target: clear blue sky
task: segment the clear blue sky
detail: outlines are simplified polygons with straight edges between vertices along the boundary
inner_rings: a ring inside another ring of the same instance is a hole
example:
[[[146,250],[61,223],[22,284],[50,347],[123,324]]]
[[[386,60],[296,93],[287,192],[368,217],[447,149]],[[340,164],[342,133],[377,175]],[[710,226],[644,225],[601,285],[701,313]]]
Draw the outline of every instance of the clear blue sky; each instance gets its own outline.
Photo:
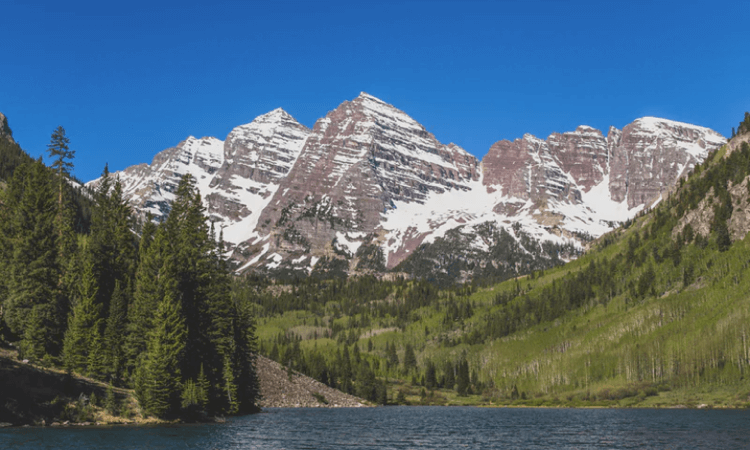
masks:
[[[75,174],[85,182],[97,176],[107,161],[113,171],[153,159],[153,155],[191,135],[225,137],[231,129],[279,106],[307,126],[362,90],[386,101],[410,114],[444,143],[455,142],[480,158],[496,140],[517,138],[528,132],[543,137],[586,124],[606,131],[610,125],[621,127],[639,117],[651,115],[708,126],[728,136],[750,106],[749,2],[615,2],[513,1],[496,2],[410,1],[343,2],[297,1],[107,2],[0,0],[0,111],[7,115],[16,140],[35,157],[43,153],[55,126],[64,125],[76,151]]]

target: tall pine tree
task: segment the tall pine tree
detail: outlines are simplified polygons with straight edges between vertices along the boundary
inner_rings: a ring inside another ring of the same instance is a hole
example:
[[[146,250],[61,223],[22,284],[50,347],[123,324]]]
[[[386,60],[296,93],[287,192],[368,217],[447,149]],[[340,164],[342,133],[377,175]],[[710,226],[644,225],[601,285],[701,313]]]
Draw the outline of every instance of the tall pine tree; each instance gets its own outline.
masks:
[[[18,167],[3,193],[5,235],[2,241],[3,253],[9,257],[5,270],[7,294],[4,305],[4,318],[11,332],[20,338],[19,346],[22,356],[32,359],[42,359],[45,355],[59,355],[65,326],[66,305],[62,304],[59,289],[60,273],[55,228],[55,197],[51,176],[41,160]]]
[[[84,267],[79,286],[79,294],[76,299],[68,320],[68,328],[65,334],[63,349],[63,362],[66,369],[80,373],[88,373],[89,358],[94,342],[98,337],[101,318],[101,307],[96,300],[97,289],[93,269],[93,264],[88,260],[84,265]]]

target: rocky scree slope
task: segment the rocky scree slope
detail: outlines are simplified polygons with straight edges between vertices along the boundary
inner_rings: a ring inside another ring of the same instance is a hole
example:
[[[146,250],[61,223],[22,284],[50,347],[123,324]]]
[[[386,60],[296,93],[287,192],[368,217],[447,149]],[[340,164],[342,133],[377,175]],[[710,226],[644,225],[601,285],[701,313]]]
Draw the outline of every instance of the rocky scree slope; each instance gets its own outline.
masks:
[[[239,271],[252,270],[278,274],[344,274],[348,272],[379,272],[396,267],[423,277],[425,271],[465,280],[486,269],[518,274],[537,261],[551,265],[574,257],[589,241],[655,204],[678,179],[727,140],[710,129],[652,117],[638,119],[621,130],[611,127],[607,134],[586,126],[542,140],[528,134],[514,141],[502,140],[493,145],[481,162],[456,144],[442,144],[420,124],[399,109],[365,93],[344,103],[317,121],[311,131],[279,108],[233,130],[223,142],[215,138],[191,138],[158,154],[150,165],[142,164],[117,173],[135,209],[164,217],[180,177],[188,172],[196,178],[210,216],[232,248]],[[508,249],[520,257],[509,262]],[[437,243],[441,251],[429,249]]]
[[[260,407],[362,407],[367,405],[364,400],[345,393],[297,372],[288,372],[281,364],[259,355],[256,362],[261,394]]]

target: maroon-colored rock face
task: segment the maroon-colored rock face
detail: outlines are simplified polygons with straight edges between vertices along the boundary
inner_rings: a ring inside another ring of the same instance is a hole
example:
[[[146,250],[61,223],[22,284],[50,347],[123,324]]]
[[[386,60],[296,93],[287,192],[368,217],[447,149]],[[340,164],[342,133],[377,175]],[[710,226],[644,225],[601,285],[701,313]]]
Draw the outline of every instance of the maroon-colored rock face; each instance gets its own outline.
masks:
[[[724,144],[725,140],[720,134],[708,129],[666,120],[647,117],[634,121],[623,129],[618,143],[612,150],[610,189],[612,197],[617,201],[627,200],[628,207],[633,208],[642,204],[649,206],[681,176],[691,170],[694,165],[704,159],[707,152]]]
[[[609,155],[607,142],[600,131],[586,126],[579,126],[575,131],[561,134],[553,133],[547,140],[550,155],[558,161],[562,172],[569,174],[580,189],[586,192],[603,180],[609,161]],[[557,178],[562,181],[561,177]]]
[[[344,103],[316,123],[296,163],[261,216],[260,223],[278,224],[273,231],[278,236],[302,236],[299,241],[313,249],[322,249],[331,243],[337,231],[347,231],[366,234],[373,233],[382,221],[382,214],[392,207],[393,201],[422,203],[430,193],[456,189],[469,190],[468,181],[478,179],[478,160],[456,145],[443,145],[414,120],[394,107],[363,93],[353,101]]]
[[[707,151],[723,144],[724,140],[719,134],[707,129],[661,119],[644,118],[627,125],[622,132],[612,126],[606,139],[600,131],[586,126],[580,126],[574,132],[554,133],[544,141],[529,135],[515,141],[499,141],[492,146],[482,162],[484,173],[483,184],[489,189],[501,189],[505,195],[541,204],[548,199],[579,204],[583,194],[609,177],[609,189],[613,200],[617,202],[627,201],[628,209],[642,205],[649,206],[666,189],[704,157]]]
[[[582,233],[599,235],[642,205],[649,206],[711,150],[726,142],[719,134],[705,128],[654,118],[638,119],[621,130],[611,127],[606,137],[599,131],[583,125],[570,132],[552,134],[545,140],[527,134],[521,139],[495,142],[479,166],[479,160],[454,144],[444,145],[407,114],[365,93],[330,112],[309,130],[279,108],[231,131],[224,142],[211,138],[191,138],[156,155],[152,163],[133,166],[119,173],[126,194],[138,211],[167,215],[175,186],[185,172],[194,175],[212,220],[235,248],[235,256],[245,268],[272,269],[288,263],[296,269],[307,270],[324,256],[338,258],[348,254],[352,269],[357,261],[356,250],[362,245],[381,247],[390,269],[414,252],[418,246],[464,223],[469,228],[489,222],[505,227],[514,222],[536,238],[567,242]]]
[[[208,211],[213,216],[238,221],[254,213],[259,215],[266,203],[262,202],[273,194],[273,187],[278,186],[287,175],[295,163],[303,144],[310,134],[310,130],[296,121],[291,115],[279,108],[255,119],[251,123],[234,128],[227,137],[223,146],[224,162],[213,177],[210,185],[211,191],[208,201]],[[250,196],[257,198],[261,201],[248,202]]]
[[[547,199],[577,203],[581,201],[581,189],[586,191],[601,181],[606,170],[608,155],[606,143],[600,132],[589,127],[581,126],[576,131],[562,134],[554,133],[545,141],[528,134],[514,142],[502,141],[496,143],[492,146],[482,162],[484,173],[483,184],[490,189],[502,189],[503,194],[520,199],[543,203]]]

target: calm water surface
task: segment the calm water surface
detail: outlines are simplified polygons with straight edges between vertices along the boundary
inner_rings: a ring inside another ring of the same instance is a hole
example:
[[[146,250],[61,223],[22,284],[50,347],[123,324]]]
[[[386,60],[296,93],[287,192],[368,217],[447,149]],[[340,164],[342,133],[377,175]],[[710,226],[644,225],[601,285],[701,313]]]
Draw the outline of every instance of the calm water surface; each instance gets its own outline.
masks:
[[[260,414],[231,419],[224,424],[133,427],[52,428],[26,428],[0,429],[0,448],[5,449],[342,449],[459,449],[463,448],[584,449],[596,448],[617,449],[639,448],[670,449],[710,448],[715,449],[750,448],[750,411],[564,409],[500,409],[445,407],[382,407],[357,409],[269,409]]]

